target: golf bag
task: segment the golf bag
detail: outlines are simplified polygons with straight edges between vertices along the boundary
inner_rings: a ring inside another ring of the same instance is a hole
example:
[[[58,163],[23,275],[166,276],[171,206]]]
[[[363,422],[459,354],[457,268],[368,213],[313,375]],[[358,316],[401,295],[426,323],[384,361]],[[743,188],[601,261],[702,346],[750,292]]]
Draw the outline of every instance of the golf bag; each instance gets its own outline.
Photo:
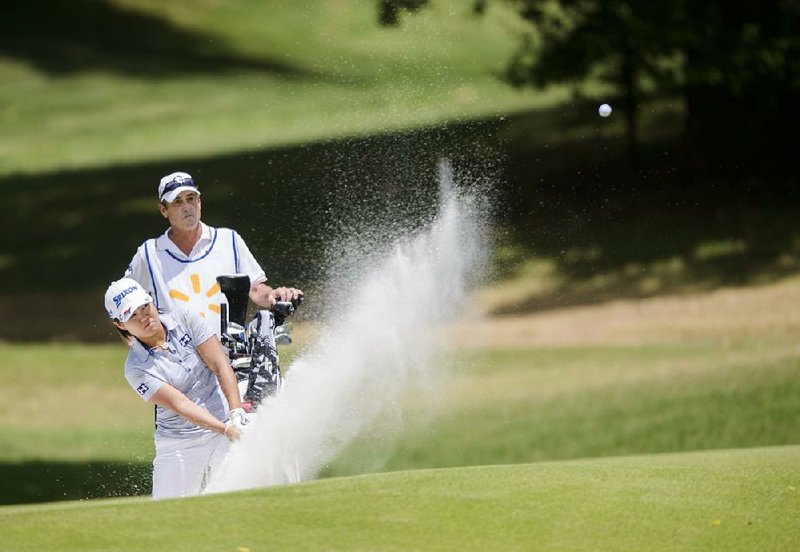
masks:
[[[221,305],[220,320],[221,343],[227,351],[242,397],[243,408],[250,411],[255,410],[265,398],[277,393],[282,386],[283,378],[280,368],[277,346],[291,343],[291,337],[284,325],[285,320],[302,304],[302,296],[290,302],[278,302],[269,310],[259,310],[245,328],[250,286],[250,280],[247,275],[235,274],[218,276],[217,281],[228,302]]]

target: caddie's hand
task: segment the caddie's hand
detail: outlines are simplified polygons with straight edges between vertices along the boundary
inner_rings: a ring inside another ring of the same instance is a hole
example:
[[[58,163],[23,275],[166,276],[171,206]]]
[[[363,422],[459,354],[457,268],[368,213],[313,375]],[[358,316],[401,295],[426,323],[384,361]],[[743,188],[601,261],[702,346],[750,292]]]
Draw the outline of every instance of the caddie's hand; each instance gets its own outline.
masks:
[[[270,295],[274,302],[279,302],[277,301],[285,302],[294,300],[298,297],[303,295],[303,291],[295,288],[287,287],[274,288]]]

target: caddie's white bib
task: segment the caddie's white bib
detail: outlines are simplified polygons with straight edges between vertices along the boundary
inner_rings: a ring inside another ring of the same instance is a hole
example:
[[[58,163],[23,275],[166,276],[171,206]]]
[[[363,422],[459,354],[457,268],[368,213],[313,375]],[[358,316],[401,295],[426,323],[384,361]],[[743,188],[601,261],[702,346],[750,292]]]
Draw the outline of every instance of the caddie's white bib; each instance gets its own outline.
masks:
[[[178,307],[187,308],[201,315],[216,333],[220,334],[220,304],[227,302],[216,280],[217,275],[247,273],[253,282],[265,280],[262,269],[256,263],[246,246],[233,230],[225,228],[213,228],[204,225],[204,236],[189,256],[183,254],[165,234],[158,238],[148,240],[142,244],[128,272],[152,294],[157,307],[168,313]]]

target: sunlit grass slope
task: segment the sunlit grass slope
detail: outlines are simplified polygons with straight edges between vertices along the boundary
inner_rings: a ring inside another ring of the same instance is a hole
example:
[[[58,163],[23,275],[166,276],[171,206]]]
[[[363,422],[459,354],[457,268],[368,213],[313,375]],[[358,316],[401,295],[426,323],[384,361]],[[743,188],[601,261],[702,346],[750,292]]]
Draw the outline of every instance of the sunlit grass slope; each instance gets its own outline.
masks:
[[[0,529],[6,550],[100,551],[113,549],[218,551],[299,550],[674,550],[777,551],[794,549],[800,537],[796,516],[800,506],[800,446],[619,458],[572,462],[414,471],[327,480],[281,488],[153,503],[145,498],[0,508]]]
[[[3,382],[0,399],[0,464],[45,461],[84,462],[89,461],[150,462],[153,454],[153,406],[139,399],[129,386],[124,376],[125,347],[121,342],[116,344],[91,345],[60,343],[32,346],[24,344],[0,344],[0,378]],[[295,352],[291,345],[281,350],[288,363]]]
[[[800,444],[800,353],[796,338],[800,325],[796,307],[800,291],[800,282],[794,277],[775,284],[643,300],[627,300],[480,320],[465,325],[455,338],[460,347],[451,382],[437,393],[434,412],[428,412],[396,442],[383,446],[381,436],[362,442],[335,461],[329,473],[346,474],[370,470],[527,462],[570,458],[774,445]]]
[[[381,28],[377,23],[377,2],[366,0],[351,2],[320,0],[303,2],[114,0],[101,16],[85,5],[89,13],[73,12],[75,26],[90,15],[98,19],[90,45],[54,47],[64,66],[43,70],[44,62],[32,62],[25,54],[0,60],[0,175],[18,172],[31,173],[111,165],[168,158],[191,157],[267,148],[276,145],[430,125],[445,121],[499,114],[533,106],[553,105],[564,93],[519,92],[502,81],[502,73],[516,44],[519,21],[505,4],[492,4],[484,18],[474,15],[467,0],[443,0],[407,18],[399,28]],[[103,25],[121,25],[120,32],[103,34]],[[63,32],[69,21],[55,25],[54,32]],[[46,37],[30,51],[48,47]],[[126,25],[125,12],[137,15]]]
[[[122,342],[112,345],[49,344],[38,346],[0,344],[0,372],[4,381],[0,409],[0,445],[4,462],[16,462],[28,460],[129,460],[149,458],[151,446],[143,446],[152,436],[152,407],[129,392],[123,373],[126,350]]]
[[[463,347],[451,369],[452,375],[425,409],[408,408],[402,430],[377,426],[325,469],[323,476],[343,476],[378,471],[493,464],[634,454],[798,444],[800,428],[800,364],[795,339],[797,318],[792,316],[790,297],[797,291],[793,279],[777,285],[677,299],[634,302],[542,314],[516,321],[516,331],[509,320],[484,321],[470,335],[482,333],[481,348]],[[6,504],[149,493],[149,466],[152,459],[152,408],[138,399],[123,380],[122,367],[125,350],[122,344],[99,346],[49,344],[40,346],[4,345],[0,348],[0,373],[5,384],[0,393],[0,477],[4,482],[1,501]],[[303,342],[283,351],[287,367]],[[488,346],[502,339],[523,340],[521,345]]]
[[[440,385],[427,400],[413,402],[404,414],[402,428],[377,426],[327,467],[322,476],[343,476],[379,471],[528,462],[621,455],[800,444],[800,356],[795,338],[800,328],[795,306],[800,283],[793,278],[775,284],[670,298],[628,301],[480,321],[456,341],[460,348]],[[124,345],[46,345],[34,346],[5,344],[0,349],[0,477],[7,479],[3,502],[12,503],[149,492],[149,464],[152,458],[152,408],[138,399],[125,382],[122,372]],[[96,474],[117,470],[129,478],[110,490],[97,485]],[[311,337],[299,330],[297,343],[282,352],[285,367]]]
[[[400,440],[386,439],[381,430],[335,462],[330,473],[342,475],[381,469],[401,469],[518,462],[624,454],[787,444],[797,444],[800,433],[800,363],[794,341],[777,337],[773,336],[630,344],[578,344],[571,346],[501,347],[463,350],[457,355],[450,379],[435,391],[435,411],[422,413],[410,411]],[[149,461],[152,454],[152,409],[132,392],[123,378],[124,345],[1,346],[0,372],[5,384],[0,394],[1,462],[52,461]],[[294,351],[284,351],[285,366],[290,367]],[[20,416],[36,403],[35,416]]]

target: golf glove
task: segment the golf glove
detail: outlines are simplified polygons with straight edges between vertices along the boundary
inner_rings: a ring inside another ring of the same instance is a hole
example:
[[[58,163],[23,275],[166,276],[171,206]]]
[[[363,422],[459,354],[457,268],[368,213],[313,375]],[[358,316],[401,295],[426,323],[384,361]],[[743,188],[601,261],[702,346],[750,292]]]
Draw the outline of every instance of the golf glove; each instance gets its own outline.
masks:
[[[249,423],[249,419],[244,409],[242,408],[235,408],[230,411],[230,422],[240,433],[244,433],[246,429],[247,424]]]

